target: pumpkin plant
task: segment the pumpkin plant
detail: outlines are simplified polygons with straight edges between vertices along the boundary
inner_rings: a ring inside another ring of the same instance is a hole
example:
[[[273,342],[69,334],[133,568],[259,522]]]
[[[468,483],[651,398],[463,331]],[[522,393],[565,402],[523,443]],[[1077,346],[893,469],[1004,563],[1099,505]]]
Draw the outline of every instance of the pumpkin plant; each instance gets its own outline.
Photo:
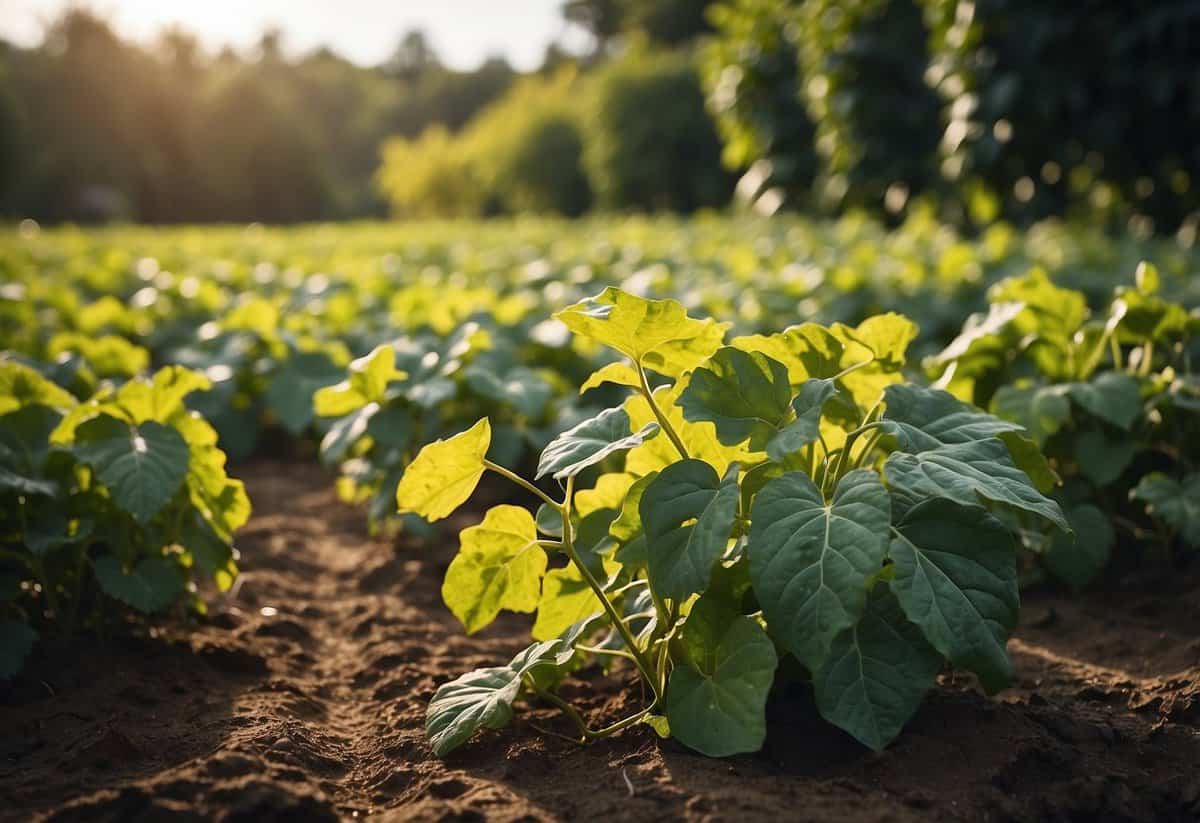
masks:
[[[1122,534],[1126,544],[1149,548],[1165,569],[1179,552],[1200,549],[1200,381],[1191,368],[1200,316],[1161,296],[1161,276],[1150,263],[1138,266],[1133,287],[1119,287],[1103,309],[1093,313],[1083,293],[1055,285],[1040,269],[1001,281],[989,291],[989,312],[969,318],[961,335],[925,364],[946,388],[1008,420],[1023,425],[1063,482],[1053,493],[1081,538],[1073,543],[1032,523],[1021,524],[1022,541],[1052,575],[1076,589],[1086,586],[1106,568]],[[1054,477],[1046,474],[1044,490],[1050,492]]]
[[[206,377],[178,366],[165,367],[151,377],[131,379],[118,388],[104,384],[84,403],[25,363],[0,356],[0,576],[0,678],[15,675],[40,634],[104,630],[123,605],[141,613],[161,612],[184,601],[203,611],[195,581],[209,579],[218,590],[228,590],[238,573],[232,539],[250,515],[250,504],[241,482],[227,476],[215,429],[184,405],[186,395],[210,387]]]
[[[545,448],[532,482],[487,458],[492,434],[488,419],[422,449],[397,485],[398,507],[434,522],[463,505],[488,470],[506,478],[543,502],[538,511],[500,504],[460,535],[461,547],[446,574],[442,597],[469,633],[481,630],[502,610],[536,613],[530,646],[504,665],[475,670],[439,687],[427,710],[427,731],[435,752],[444,756],[481,729],[505,726],[523,694],[558,706],[587,741],[645,722],[707,756],[757,751],[766,736],[765,706],[783,656],[790,655],[808,672],[820,714],[875,750],[885,746],[901,731],[946,663],[975,673],[987,691],[1002,689],[1011,677],[1006,641],[1017,622],[1018,598],[1015,540],[1002,515],[1015,513],[1069,529],[1059,506],[1036,489],[1025,472],[1045,472],[1044,461],[1017,426],[938,391],[905,383],[900,373],[916,326],[895,313],[873,317],[855,327],[804,323],[775,334],[735,337],[726,344],[724,323],[690,317],[675,300],[647,300],[610,288],[555,315],[577,336],[613,349],[623,358],[594,374],[584,388],[608,381],[630,388],[628,400],[564,432]],[[644,687],[645,705],[610,725],[595,729],[555,688],[574,668],[591,659],[631,664]],[[536,483],[549,478],[558,483],[551,492]]]

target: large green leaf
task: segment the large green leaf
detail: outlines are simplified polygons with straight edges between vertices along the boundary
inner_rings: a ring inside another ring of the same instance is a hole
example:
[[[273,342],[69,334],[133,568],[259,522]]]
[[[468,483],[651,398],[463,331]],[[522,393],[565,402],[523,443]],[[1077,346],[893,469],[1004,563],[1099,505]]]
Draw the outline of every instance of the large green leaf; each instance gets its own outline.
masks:
[[[909,620],[918,626],[932,645],[958,667],[975,672],[987,690],[994,692],[1008,685],[1012,668],[1006,649],[1007,638],[1016,626],[1019,602],[1014,541],[1007,528],[980,506],[963,506],[949,500],[937,499],[924,501],[910,510],[894,531],[889,553],[895,565],[891,587]]]
[[[1074,454],[1081,474],[1097,486],[1101,487],[1109,485],[1118,479],[1132,463],[1140,445],[1137,439],[1126,433],[1097,428],[1092,428],[1080,432],[1075,442]]]
[[[925,639],[918,628],[906,619],[895,598],[881,583],[872,588],[864,615],[858,623],[835,638],[827,661],[813,676],[814,695],[818,710],[825,719],[841,728],[873,750],[880,751],[896,737],[917,709],[941,667],[942,657]]]
[[[1109,518],[1097,507],[1088,502],[1067,508],[1066,515],[1075,533],[1075,540],[1061,533],[1055,534],[1043,558],[1043,562],[1053,575],[1075,591],[1080,591],[1095,579],[1107,566],[1116,536]]]
[[[679,601],[706,589],[715,563],[725,552],[735,518],[738,499],[737,475],[732,472],[723,481],[709,464],[696,460],[684,460],[665,467],[645,489],[638,506],[647,542],[648,568],[651,585],[660,596]]]
[[[460,535],[460,550],[448,568],[442,588],[443,601],[464,625],[468,634],[476,632],[491,623],[502,609],[521,612],[532,612],[537,608],[547,561],[545,552],[537,543],[537,529],[534,519],[525,508],[501,504],[489,510],[480,524],[463,530]]]
[[[94,566],[96,577],[101,587],[107,594],[144,613],[159,612],[174,604],[184,590],[184,581],[176,561],[170,558],[160,556],[143,558],[127,573],[117,558],[111,555],[105,555],[95,559]]]
[[[482,364],[475,364],[465,371],[466,380],[471,389],[487,399],[511,406],[527,418],[538,418],[553,394],[553,387],[534,370],[521,366],[514,367],[501,374]]]
[[[1067,389],[1061,386],[1002,386],[994,395],[991,406],[992,412],[1000,417],[1018,424],[1025,429],[1038,446],[1043,446],[1048,438],[1059,431],[1070,418],[1070,404],[1066,397]]]
[[[805,446],[818,440],[820,436],[820,422],[826,402],[832,398],[836,391],[835,382],[831,379],[811,379],[804,382],[792,404],[796,417],[767,443],[766,452],[771,460],[781,462]]]
[[[737,445],[748,440],[751,450],[761,451],[791,416],[790,404],[791,390],[787,369],[783,364],[759,352],[746,352],[730,346],[719,350],[702,366],[695,369],[687,386],[677,401],[686,419],[692,422],[710,422],[714,424],[718,438],[725,445]]]
[[[1146,503],[1148,511],[1179,533],[1183,540],[1192,547],[1200,547],[1200,473],[1188,475],[1180,481],[1158,472],[1143,477],[1130,495]]]
[[[1026,474],[1015,466],[1007,447],[1001,440],[994,438],[938,447],[918,454],[892,453],[884,465],[884,475],[904,510],[930,498],[946,498],[968,506],[982,502],[1026,512],[1042,517],[1065,531],[1069,531],[1069,526],[1058,504],[1037,491]]]
[[[1136,379],[1121,372],[1110,371],[1101,373],[1089,382],[1068,384],[1066,391],[1070,399],[1096,417],[1122,429],[1129,430],[1142,411],[1139,385]]]
[[[37,633],[25,623],[14,620],[0,621],[0,680],[8,679],[14,676],[19,672],[37,640]]]
[[[426,445],[408,467],[397,487],[396,496],[397,504],[401,513],[414,513],[431,522],[441,519],[449,515],[471,496],[485,470],[484,459],[491,441],[491,431],[488,419],[484,417],[467,430],[449,438]]]
[[[778,662],[773,643],[757,622],[737,613],[721,602],[702,598],[693,607],[681,631],[680,644],[686,651],[686,659],[677,661],[669,680],[665,701],[665,711],[673,735],[688,747],[708,756],[721,757],[760,749],[766,735],[765,706]]]
[[[832,502],[827,504],[813,481],[804,472],[789,472],[768,482],[755,498],[751,514],[752,522],[747,550],[754,588],[773,636],[811,670],[815,671],[824,663],[834,638],[857,622],[865,606],[867,581],[880,570],[886,552],[891,514],[888,494],[874,471],[856,470],[846,475],[837,485]]]
[[[27,477],[0,465],[0,490],[9,491],[22,495],[36,495],[52,497],[57,496],[59,489],[58,484],[53,481]]]
[[[962,402],[947,392],[908,384],[890,385],[885,391],[886,410],[883,416],[882,428],[896,438],[898,448],[905,452],[917,453],[948,445],[968,443],[993,437],[1003,432],[1020,430],[1021,426],[998,418]]]
[[[648,423],[635,433],[631,433],[629,415],[623,407],[615,407],[604,411],[562,433],[546,446],[540,458],[536,477],[540,479],[550,473],[558,480],[576,475],[584,469],[601,461],[610,455],[634,448],[658,433],[659,427],[657,423]]]
[[[100,481],[108,488],[115,502],[142,523],[146,523],[166,505],[182,485],[188,471],[190,455],[187,441],[173,428],[150,420],[133,426],[105,413],[84,423],[76,430],[74,452],[78,459],[94,468]]]

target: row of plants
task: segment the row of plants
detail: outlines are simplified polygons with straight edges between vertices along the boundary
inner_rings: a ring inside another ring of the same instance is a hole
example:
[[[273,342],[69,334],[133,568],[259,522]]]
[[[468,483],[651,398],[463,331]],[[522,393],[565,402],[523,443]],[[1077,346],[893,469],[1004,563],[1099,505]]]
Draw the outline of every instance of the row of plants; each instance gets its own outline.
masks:
[[[241,482],[227,476],[215,429],[183,402],[190,393],[210,388],[206,377],[178,366],[168,366],[147,377],[102,387],[82,400],[10,354],[0,359],[0,627],[0,679],[14,675],[41,635],[105,634],[117,627],[127,608],[147,615],[178,607],[204,612],[206,594],[228,591],[238,574],[233,536],[250,516],[250,504]]]
[[[445,754],[467,741],[477,729],[503,727],[523,694],[558,706],[587,741],[644,722],[703,754],[718,756],[758,750],[767,734],[765,705],[776,679],[809,679],[820,715],[874,749],[882,748],[898,734],[946,665],[973,672],[989,692],[1006,687],[1012,670],[1004,645],[1018,618],[1017,517],[1072,534],[1063,511],[1031,481],[1050,469],[1021,426],[977,409],[940,390],[904,381],[903,366],[917,327],[899,314],[876,315],[855,326],[804,323],[773,334],[726,337],[726,325],[692,317],[675,301],[648,300],[610,288],[555,315],[576,335],[609,348],[622,357],[590,378],[627,387],[629,398],[561,434],[542,451],[534,479],[558,481],[551,492],[489,458],[493,432],[488,419],[425,447],[403,474],[395,495],[399,509],[435,522],[465,503],[485,471],[496,472],[544,502],[536,512],[504,503],[460,534],[461,548],[446,573],[443,598],[469,633],[487,626],[501,610],[536,612],[531,645],[506,664],[472,671],[440,687],[428,707],[427,730],[435,752]],[[586,660],[630,662],[647,697],[643,707],[598,730],[554,690]]]

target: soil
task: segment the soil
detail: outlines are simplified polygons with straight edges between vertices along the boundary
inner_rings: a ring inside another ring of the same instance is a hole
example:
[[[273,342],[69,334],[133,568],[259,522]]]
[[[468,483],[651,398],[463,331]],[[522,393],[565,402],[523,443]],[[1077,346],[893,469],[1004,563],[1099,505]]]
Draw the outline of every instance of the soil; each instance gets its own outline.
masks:
[[[538,730],[570,731],[554,709],[524,706],[509,729],[484,733],[442,762],[431,755],[422,735],[425,704],[439,683],[469,668],[500,662],[523,646],[529,618],[511,616],[468,638],[440,601],[439,587],[455,543],[369,538],[363,512],[336,501],[329,479],[308,464],[258,462],[242,467],[257,512],[241,537],[242,583],[193,630],[167,629],[142,638],[41,649],[21,677],[0,693],[0,820],[309,820],[362,818],[464,820],[624,819],[1076,821],[1200,820],[1200,574],[1179,578],[1170,594],[1115,590],[1076,599],[1035,592],[1025,597],[1022,626],[1010,645],[1017,672],[1013,688],[991,698],[981,694],[967,678],[944,678],[899,739],[885,753],[873,754],[817,718],[808,696],[799,687],[772,699],[767,744],[760,754],[712,761],[640,727],[586,747]],[[621,716],[640,697],[630,677],[585,670],[570,696],[587,707],[595,725]]]

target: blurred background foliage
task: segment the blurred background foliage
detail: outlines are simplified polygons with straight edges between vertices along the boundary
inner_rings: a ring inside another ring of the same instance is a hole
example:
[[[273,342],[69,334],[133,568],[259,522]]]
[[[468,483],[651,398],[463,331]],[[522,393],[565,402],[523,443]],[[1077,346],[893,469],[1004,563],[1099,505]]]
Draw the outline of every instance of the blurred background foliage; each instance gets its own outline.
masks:
[[[1200,5],[1190,0],[1092,0],[1071,4],[997,0],[565,0],[562,17],[591,35],[584,54],[551,45],[540,70],[523,76],[499,58],[466,72],[446,68],[420,32],[406,33],[383,65],[362,67],[326,50],[289,58],[276,32],[265,33],[254,53],[205,53],[188,33],[172,29],[148,46],[123,40],[96,14],[76,7],[48,25],[42,44],[30,49],[0,43],[0,215],[43,220],[234,221],[289,222],[375,216],[481,216],[527,212],[578,215],[590,210],[689,211],[742,202],[768,214],[782,207],[833,214],[862,209],[897,222],[918,206],[968,229],[1002,218],[1020,223],[1063,214],[1142,234],[1195,229],[1200,201]]]

